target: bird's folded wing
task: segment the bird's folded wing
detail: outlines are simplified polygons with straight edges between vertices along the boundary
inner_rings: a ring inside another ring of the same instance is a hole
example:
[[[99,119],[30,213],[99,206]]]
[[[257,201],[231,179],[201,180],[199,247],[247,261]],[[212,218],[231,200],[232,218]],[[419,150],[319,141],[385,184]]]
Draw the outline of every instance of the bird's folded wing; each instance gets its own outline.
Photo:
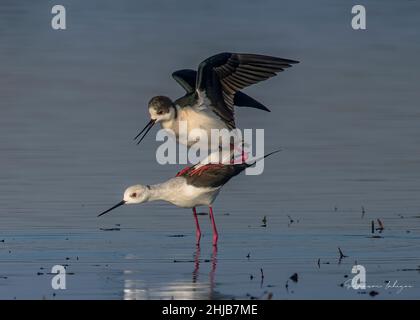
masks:
[[[232,178],[240,173],[249,166],[246,164],[238,164],[234,165],[222,164],[209,164],[205,166],[203,171],[197,174],[194,173],[195,168],[194,167],[187,171],[182,174],[190,185],[197,187],[206,187],[215,188],[223,186],[225,184]]]

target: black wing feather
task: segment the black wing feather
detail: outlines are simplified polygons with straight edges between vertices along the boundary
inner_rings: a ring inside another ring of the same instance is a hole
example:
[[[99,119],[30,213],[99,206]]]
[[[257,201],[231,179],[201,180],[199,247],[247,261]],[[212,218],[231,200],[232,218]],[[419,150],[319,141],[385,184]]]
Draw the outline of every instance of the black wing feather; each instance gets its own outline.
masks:
[[[215,113],[234,127],[234,111],[233,106],[235,103],[235,96],[238,91],[246,87],[274,76],[279,72],[283,71],[288,68],[293,64],[298,63],[298,61],[262,55],[252,54],[221,53],[204,60],[199,66],[196,87],[198,92],[204,92],[211,101]]]
[[[196,76],[197,72],[195,70],[187,69],[182,69],[184,70],[179,70],[172,73],[172,77],[186,90],[187,94],[192,93],[195,91],[196,80]]]
[[[186,91],[187,95],[195,92],[197,73],[195,70],[189,69],[182,69],[172,73],[172,76],[182,88]],[[240,92],[236,92],[233,102],[235,106],[243,107],[247,107],[254,108],[270,112],[268,108],[261,103],[249,96],[244,93]],[[238,79],[239,82],[243,80]]]

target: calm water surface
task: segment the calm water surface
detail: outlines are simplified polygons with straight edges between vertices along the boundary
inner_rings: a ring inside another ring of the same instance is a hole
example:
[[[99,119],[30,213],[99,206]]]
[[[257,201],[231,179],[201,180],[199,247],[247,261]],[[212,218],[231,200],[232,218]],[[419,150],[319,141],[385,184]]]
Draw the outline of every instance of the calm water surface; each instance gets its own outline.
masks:
[[[53,31],[50,26],[52,1],[2,0],[0,7],[0,299],[73,299],[267,298],[271,294],[274,299],[314,298],[371,299],[369,292],[347,289],[343,283],[352,277],[351,268],[356,262],[366,267],[368,284],[381,285],[388,281],[410,286],[398,294],[396,289],[379,289],[375,299],[420,297],[420,111],[419,107],[420,5],[419,1],[365,1],[368,13],[367,31],[353,31],[350,26],[351,1],[287,1],[266,1],[263,6],[253,1],[213,1],[203,5],[193,1],[60,1],[67,9],[67,31]],[[300,60],[300,64],[268,81],[249,88],[246,92],[272,108],[271,114],[249,109],[238,110],[238,125],[242,128],[264,128],[266,151],[283,147],[283,152],[267,160],[262,176],[238,176],[226,186],[214,206],[221,237],[217,252],[211,247],[211,231],[208,216],[200,216],[204,236],[200,250],[195,247],[194,224],[190,210],[176,208],[162,202],[122,208],[98,220],[96,215],[121,199],[123,188],[136,183],[157,183],[172,177],[182,166],[162,166],[156,163],[155,152],[158,145],[151,134],[138,148],[131,139],[147,121],[146,103],[153,95],[164,94],[176,98],[184,93],[169,75],[175,70],[196,67],[202,59],[222,51],[263,53]],[[55,291],[51,288],[51,267],[57,264],[67,265],[67,290]],[[370,223],[379,218],[386,228],[376,239],[371,236]],[[338,246],[348,257],[339,261]],[[288,278],[298,273],[297,284]],[[268,218],[266,227],[261,226],[264,215]]]

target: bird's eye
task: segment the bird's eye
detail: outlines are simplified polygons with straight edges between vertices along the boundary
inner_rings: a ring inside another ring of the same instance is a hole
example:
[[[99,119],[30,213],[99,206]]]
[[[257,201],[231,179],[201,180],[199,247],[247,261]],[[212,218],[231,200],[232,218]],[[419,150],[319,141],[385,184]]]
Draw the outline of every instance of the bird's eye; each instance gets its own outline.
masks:
[[[163,111],[158,111],[157,113],[158,115],[162,115],[163,113]]]
[[[137,192],[136,194],[135,192],[131,194],[131,195],[129,196],[133,198],[137,196]]]

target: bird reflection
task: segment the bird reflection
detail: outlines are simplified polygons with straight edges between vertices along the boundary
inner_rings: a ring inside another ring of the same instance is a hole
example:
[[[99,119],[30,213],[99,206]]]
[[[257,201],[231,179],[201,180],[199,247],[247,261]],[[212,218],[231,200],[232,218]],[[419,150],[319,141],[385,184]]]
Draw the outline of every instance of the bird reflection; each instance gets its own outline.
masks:
[[[189,261],[177,261],[180,262],[193,263],[192,280],[183,279],[171,281],[169,278],[168,281],[163,280],[154,283],[149,280],[141,279],[124,279],[124,294],[123,299],[128,300],[157,299],[185,299],[189,300],[198,299],[223,299],[230,298],[215,291],[215,281],[217,266],[217,246],[213,246],[210,259],[201,259],[201,247],[196,245],[196,249],[193,255],[193,260]],[[210,269],[207,280],[203,276],[203,272],[200,273],[200,268],[210,262]],[[136,273],[133,271],[125,271],[124,273],[133,277]]]

